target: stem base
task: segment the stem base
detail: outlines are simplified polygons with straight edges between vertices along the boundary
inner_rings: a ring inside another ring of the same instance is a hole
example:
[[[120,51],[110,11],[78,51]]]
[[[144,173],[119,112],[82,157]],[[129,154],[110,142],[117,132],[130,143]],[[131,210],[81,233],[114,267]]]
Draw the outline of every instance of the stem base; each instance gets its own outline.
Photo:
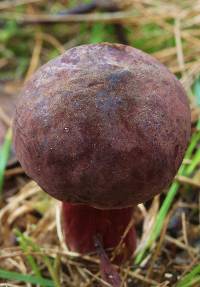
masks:
[[[91,207],[84,205],[74,205],[67,203],[63,203],[63,226],[66,243],[71,250],[81,253],[87,253],[95,251],[95,246],[94,241],[96,236],[100,236],[102,244],[105,249],[110,248],[115,248],[119,243],[131,219],[133,212],[133,207],[129,208],[109,210],[101,210]],[[132,226],[124,239],[123,247],[120,253],[116,260],[121,262],[126,260],[133,254],[136,245],[135,232],[134,226]]]

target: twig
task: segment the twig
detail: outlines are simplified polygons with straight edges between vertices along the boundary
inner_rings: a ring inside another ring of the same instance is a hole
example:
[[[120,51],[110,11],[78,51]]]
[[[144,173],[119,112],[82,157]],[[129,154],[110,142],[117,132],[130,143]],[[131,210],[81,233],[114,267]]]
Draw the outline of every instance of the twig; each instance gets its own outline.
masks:
[[[23,24],[56,23],[66,23],[87,22],[106,22],[117,23],[127,21],[134,20],[134,12],[132,11],[124,11],[122,12],[115,12],[95,13],[71,15],[59,15],[33,14],[30,15],[22,14],[5,13],[1,15],[1,19],[8,20],[12,19],[16,20],[19,24]]]
[[[23,285],[17,285],[9,283],[0,283],[0,287],[20,287]]]
[[[111,285],[107,282],[103,280],[99,277],[98,276],[97,274],[94,274],[89,271],[90,270],[84,269],[85,272],[89,274],[89,275],[93,277],[92,279],[94,280],[92,281],[96,280],[100,282],[105,286],[110,287],[112,287],[112,285]],[[89,284],[91,284],[91,280],[90,283]],[[88,285],[90,286],[92,285]]]
[[[180,67],[181,72],[184,73],[185,68],[184,61],[183,49],[182,45],[181,34],[180,22],[180,18],[176,18],[175,23],[174,34],[175,32],[175,39],[176,43],[177,55],[178,63]]]
[[[150,284],[154,286],[158,286],[159,284],[157,281],[150,279],[139,274],[135,272],[129,271],[128,274],[133,278],[135,278],[146,283]]]
[[[199,252],[198,249],[194,248],[190,246],[188,246],[185,244],[176,239],[173,238],[167,235],[166,234],[165,239],[166,241],[176,245],[177,246],[182,249],[186,250],[191,253],[196,254],[200,253]]]
[[[33,3],[44,1],[45,0],[17,0],[13,1],[2,1],[0,4],[0,10],[13,8],[14,7],[21,5]]]
[[[123,246],[124,241],[130,230],[134,225],[134,210],[133,213],[129,222],[122,236],[121,237],[120,241],[116,247],[113,251],[111,261],[113,261],[120,252]],[[135,229],[133,229],[134,234],[135,233]],[[136,237],[136,234],[135,235]]]
[[[102,276],[102,278],[108,283],[112,285],[110,286],[116,287],[120,287],[121,285],[121,280],[119,275],[115,269],[112,265],[102,245],[101,240],[98,236],[95,236],[94,241],[95,246],[98,254],[100,258],[100,268]]]
[[[39,59],[42,47],[42,37],[41,33],[37,33],[35,39],[35,45],[33,51],[32,56],[29,67],[27,73],[25,77],[25,80],[26,82],[33,73],[36,69],[38,65],[39,61]]]
[[[11,119],[9,117],[5,112],[1,106],[0,108],[0,120],[3,121],[6,126],[10,127],[12,123]]]
[[[97,3],[96,5],[95,1],[90,2],[92,3],[82,4],[73,8],[64,10],[59,13],[59,15],[63,15],[78,14],[85,14],[91,12],[95,9],[97,8]]]
[[[65,48],[64,47],[55,37],[50,34],[46,33],[42,33],[41,35],[43,39],[44,40],[46,41],[54,47],[61,53],[64,53],[65,52]]]
[[[160,238],[157,245],[156,246],[155,251],[152,255],[151,262],[150,260],[150,265],[147,271],[147,277],[150,277],[152,273],[154,262],[155,264],[156,260],[158,257],[161,251],[163,242],[164,242],[165,236],[166,234],[169,221],[172,214],[172,212],[170,212],[167,216],[165,221],[164,224],[161,234]]]
[[[24,174],[24,170],[20,167],[16,167],[16,168],[9,169],[5,171],[5,177],[8,178],[12,177],[17,175]]]
[[[181,214],[182,226],[182,230],[184,242],[187,247],[190,247],[189,244],[188,238],[187,229],[186,217],[185,212],[182,212]],[[188,248],[188,252],[191,258],[194,259],[194,257],[192,253],[191,253],[189,248]]]
[[[183,176],[177,175],[175,178],[176,180],[183,184],[188,184],[195,187],[200,188],[200,183],[192,179],[185,176]]]

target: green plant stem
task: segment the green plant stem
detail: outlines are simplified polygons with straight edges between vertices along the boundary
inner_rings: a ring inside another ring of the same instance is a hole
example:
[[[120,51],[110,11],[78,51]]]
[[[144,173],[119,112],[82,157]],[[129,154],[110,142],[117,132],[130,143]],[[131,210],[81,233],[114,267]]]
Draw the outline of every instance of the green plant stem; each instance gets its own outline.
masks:
[[[4,178],[4,174],[5,170],[9,157],[12,141],[12,132],[11,128],[9,128],[6,134],[4,142],[2,147],[0,151],[0,196],[1,198],[3,188]]]
[[[179,189],[180,185],[180,183],[176,181],[174,181],[171,186],[161,207],[158,213],[156,218],[155,223],[151,231],[149,238],[146,243],[144,247],[140,250],[136,256],[135,260],[135,264],[140,264],[143,259],[144,259],[146,251],[150,248],[160,234],[163,224],[165,218],[174,199]],[[178,172],[178,175],[185,175],[189,176],[193,172],[195,167],[199,164],[200,160],[200,150],[197,150],[191,161],[191,164],[187,166],[183,163],[180,168]],[[194,150],[200,139],[200,131],[197,131],[192,137],[188,148],[185,155],[185,159],[190,159]]]
[[[52,280],[41,278],[39,277],[26,274],[23,274],[15,272],[8,271],[1,269],[0,270],[0,278],[5,279],[7,279],[13,281],[17,281],[29,283],[34,284],[41,286],[50,287],[55,287],[54,283]]]
[[[199,282],[200,282],[200,264],[196,266],[192,269],[192,271],[188,273],[177,283],[176,287],[182,287],[191,286],[195,286],[192,284],[196,283],[195,284]]]
[[[27,242],[26,238],[19,230],[15,230],[15,233],[19,242],[21,248],[25,253],[30,251],[30,247],[28,243]],[[29,264],[32,270],[37,277],[42,278],[40,270],[38,266],[37,265],[37,264],[34,259],[33,256],[29,255],[26,256],[26,257]]]
[[[61,286],[60,282],[59,277],[55,269],[54,269],[50,259],[48,256],[44,255],[43,257],[42,255],[42,259],[44,263],[48,269],[51,276],[54,282],[55,286],[56,287],[61,287]],[[30,247],[31,247],[33,251],[37,252],[41,252],[41,250],[39,246],[35,243],[32,241],[30,237],[26,236],[18,230],[17,232],[21,239],[22,237],[23,239],[23,243],[25,240],[27,246],[30,252]],[[33,265],[35,269],[35,265]],[[28,262],[30,263],[30,261]],[[31,263],[32,264],[32,261]],[[37,272],[37,269],[36,270]]]

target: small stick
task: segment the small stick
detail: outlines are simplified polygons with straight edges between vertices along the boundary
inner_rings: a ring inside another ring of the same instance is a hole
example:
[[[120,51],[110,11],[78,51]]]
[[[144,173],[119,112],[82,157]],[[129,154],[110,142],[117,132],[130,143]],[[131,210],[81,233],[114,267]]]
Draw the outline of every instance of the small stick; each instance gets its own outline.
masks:
[[[58,13],[59,15],[63,15],[80,14],[85,14],[93,11],[97,8],[97,4],[93,1],[91,3],[83,4],[80,5],[73,8],[64,10]]]
[[[22,25],[29,24],[44,24],[49,23],[47,24],[62,23],[68,23],[89,22],[87,23],[96,22],[112,23],[129,22],[136,22],[139,20],[132,16],[134,16],[134,15],[132,11],[122,11],[118,12],[109,12],[97,13],[75,14],[61,15],[55,14],[57,15],[37,14],[30,14],[30,15],[15,13],[3,13],[1,16],[1,21],[3,20],[7,20],[14,19],[17,23]]]
[[[102,245],[102,243],[100,238],[97,234],[94,239],[94,244],[98,254],[100,258],[100,268],[102,276],[103,279],[114,287],[120,287],[121,285],[121,280],[118,273],[116,271],[110,262],[110,261]]]
[[[5,0],[7,1],[2,1],[0,4],[0,10],[14,8],[18,6],[32,3],[40,2],[42,0],[21,0],[9,1]]]

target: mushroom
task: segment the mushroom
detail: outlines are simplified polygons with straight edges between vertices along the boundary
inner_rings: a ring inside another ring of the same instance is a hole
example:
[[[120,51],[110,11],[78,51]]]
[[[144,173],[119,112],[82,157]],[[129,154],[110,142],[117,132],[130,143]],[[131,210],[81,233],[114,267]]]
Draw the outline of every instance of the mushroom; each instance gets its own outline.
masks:
[[[175,175],[182,161],[188,142],[190,134],[190,111],[186,95],[179,81],[161,64],[157,60],[143,52],[134,48],[119,44],[100,43],[75,47],[41,67],[24,86],[17,108],[14,123],[14,143],[17,156],[26,173],[38,183],[46,192],[63,202],[63,225],[66,242],[70,249],[82,253],[90,252],[95,250],[95,238],[99,238],[105,249],[117,247],[132,217],[133,209],[137,204],[145,202],[164,190],[170,183]],[[135,249],[135,233],[133,225],[124,238],[123,247],[120,255],[120,261],[125,260],[131,256]]]

